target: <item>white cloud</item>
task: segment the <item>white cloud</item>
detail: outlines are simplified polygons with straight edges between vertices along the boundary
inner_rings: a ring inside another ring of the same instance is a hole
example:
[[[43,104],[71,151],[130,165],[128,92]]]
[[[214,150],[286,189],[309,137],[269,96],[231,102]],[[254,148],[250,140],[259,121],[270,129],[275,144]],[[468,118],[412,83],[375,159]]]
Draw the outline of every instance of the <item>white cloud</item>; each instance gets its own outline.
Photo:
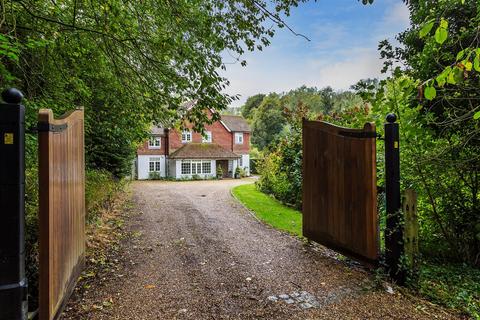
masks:
[[[383,20],[383,24],[386,26],[392,26],[392,25],[397,27],[399,26],[401,27],[408,26],[410,22],[410,18],[409,11],[407,7],[404,3],[400,2],[394,5],[391,11],[388,12],[385,16]]]
[[[330,86],[335,89],[340,90],[346,90],[353,84],[362,79],[373,77],[382,77],[380,72],[382,65],[378,53],[375,49],[361,48],[353,48],[339,55],[338,59],[327,63],[321,60],[297,61],[278,63],[278,60],[258,59],[251,59],[249,64],[246,69],[235,66],[235,70],[231,70],[227,74],[231,84],[227,92],[231,94],[240,94],[242,98],[231,105],[235,106],[239,106],[243,104],[247,97],[259,93],[281,92],[290,90],[299,87],[303,85],[320,87]]]
[[[329,86],[338,90],[344,90],[348,88],[359,80],[367,78],[382,77],[381,71],[382,65],[377,48],[378,41],[387,38],[392,40],[395,35],[409,26],[409,13],[407,7],[402,3],[395,3],[384,16],[371,26],[370,33],[363,39],[350,39],[347,27],[340,20],[337,24],[332,22],[320,23],[313,29],[312,42],[308,44],[302,43],[298,45],[298,39],[274,39],[272,46],[267,48],[262,52],[251,53],[242,58],[248,61],[247,67],[241,67],[240,64],[227,65],[227,71],[223,73],[230,81],[231,85],[225,92],[233,95],[240,94],[241,100],[232,103],[233,107],[242,105],[249,96],[259,93],[264,93],[288,91],[303,85],[321,87]]]

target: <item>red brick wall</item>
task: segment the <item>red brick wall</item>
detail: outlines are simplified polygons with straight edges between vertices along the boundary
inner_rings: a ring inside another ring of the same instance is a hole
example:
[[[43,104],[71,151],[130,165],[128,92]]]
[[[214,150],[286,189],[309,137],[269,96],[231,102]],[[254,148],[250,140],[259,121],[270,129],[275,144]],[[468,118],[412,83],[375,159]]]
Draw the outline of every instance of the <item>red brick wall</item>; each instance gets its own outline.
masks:
[[[160,149],[149,149],[148,142],[149,141],[144,142],[144,144],[137,150],[137,154],[140,155],[165,155],[166,138],[165,137],[161,137],[161,145]]]
[[[235,144],[234,135],[234,133],[232,133],[233,151],[234,152],[238,154],[248,154],[250,150],[250,133],[244,132],[243,135],[243,144]]]
[[[210,125],[206,125],[205,128],[206,131],[211,131],[212,135],[212,143],[216,143],[228,150],[232,151],[232,134],[226,130],[224,126],[218,121]],[[170,154],[183,146],[181,139],[181,133],[176,130],[170,130],[169,134],[169,138]],[[201,134],[196,132],[192,132],[192,142],[198,143],[202,143],[202,138]],[[191,128],[191,126],[188,127]]]

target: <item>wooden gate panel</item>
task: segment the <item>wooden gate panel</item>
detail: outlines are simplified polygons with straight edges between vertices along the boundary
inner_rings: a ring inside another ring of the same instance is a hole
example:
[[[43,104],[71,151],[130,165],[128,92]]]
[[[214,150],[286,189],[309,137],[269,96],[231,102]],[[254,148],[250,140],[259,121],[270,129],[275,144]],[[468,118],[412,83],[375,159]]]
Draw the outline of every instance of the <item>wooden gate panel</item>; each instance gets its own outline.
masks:
[[[304,121],[303,126],[303,233],[308,238],[366,262],[371,263],[378,259],[379,247],[376,189],[376,159],[375,126],[369,123],[365,125],[363,129],[352,129],[335,126],[324,122],[314,121]]]
[[[43,109],[39,111],[39,209],[40,231],[40,299],[39,314],[40,320],[56,319],[60,315],[63,305],[70,295],[73,289],[84,264],[85,244],[85,195],[84,150],[84,120],[83,111],[79,110],[68,113],[59,119],[55,120],[51,111]]]

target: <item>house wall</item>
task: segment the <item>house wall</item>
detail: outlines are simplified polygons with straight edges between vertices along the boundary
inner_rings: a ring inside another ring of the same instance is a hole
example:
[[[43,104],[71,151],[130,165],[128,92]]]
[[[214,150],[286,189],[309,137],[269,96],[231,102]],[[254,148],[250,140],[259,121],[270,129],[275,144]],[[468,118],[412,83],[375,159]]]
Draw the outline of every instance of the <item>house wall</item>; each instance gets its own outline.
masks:
[[[212,131],[212,143],[218,144],[224,148],[231,151],[233,142],[231,133],[227,131],[221,123],[217,121],[211,125],[206,125],[205,128],[206,131]],[[184,145],[181,140],[181,132],[173,129],[169,131],[169,152],[172,153],[176,150],[180,148]],[[192,142],[197,143],[202,143],[202,134],[192,131]],[[187,126],[191,129],[192,126]]]
[[[236,144],[235,141],[235,133],[231,133],[233,149],[232,151],[240,155],[241,154],[249,154],[250,148],[250,133],[246,132],[243,132],[243,140],[244,138],[243,144]]]
[[[166,159],[164,155],[138,155],[137,159],[138,175],[138,179],[141,180],[149,179],[149,166],[150,158],[160,158],[160,165],[161,167],[160,172],[160,176],[162,177],[166,177]]]
[[[166,137],[162,136],[161,136],[161,144],[160,148],[156,148],[150,149],[148,144],[148,140],[144,142],[142,146],[139,147],[137,151],[137,155],[165,155],[166,153],[165,146],[166,148]]]
[[[168,177],[172,178],[176,178],[177,175],[176,160],[170,159],[166,161],[168,161]]]
[[[242,156],[241,154],[242,164],[240,167],[245,170],[245,172],[247,176],[250,176],[250,159],[249,154],[243,154]]]

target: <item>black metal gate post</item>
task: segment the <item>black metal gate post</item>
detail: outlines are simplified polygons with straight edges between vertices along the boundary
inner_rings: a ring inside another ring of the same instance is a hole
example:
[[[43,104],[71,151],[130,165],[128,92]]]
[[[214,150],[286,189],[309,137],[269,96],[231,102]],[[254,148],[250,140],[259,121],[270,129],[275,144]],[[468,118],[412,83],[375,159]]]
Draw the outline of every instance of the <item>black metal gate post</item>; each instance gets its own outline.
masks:
[[[8,89],[1,94],[5,103],[0,104],[0,229],[0,320],[9,320],[26,319],[28,310],[27,297],[27,283],[25,275],[25,251],[24,236],[25,214],[25,109],[21,102],[23,96],[21,92],[15,89]]]
[[[385,242],[385,259],[390,276],[397,284],[402,285],[405,283],[406,277],[405,271],[401,264],[402,257],[404,253],[403,238],[403,216],[401,208],[400,179],[400,164],[399,141],[399,125],[396,121],[396,114],[388,114],[386,118],[386,122],[384,126],[385,134],[385,168],[386,202],[386,219]]]

